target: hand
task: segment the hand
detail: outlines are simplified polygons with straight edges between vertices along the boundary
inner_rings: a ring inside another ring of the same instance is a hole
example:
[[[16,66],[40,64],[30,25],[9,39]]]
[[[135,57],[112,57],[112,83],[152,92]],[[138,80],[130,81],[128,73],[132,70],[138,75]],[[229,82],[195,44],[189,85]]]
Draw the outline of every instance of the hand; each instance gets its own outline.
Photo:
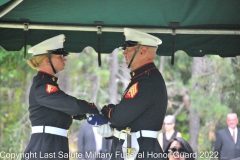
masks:
[[[105,115],[99,114],[96,115],[92,114],[87,117],[87,121],[90,125],[94,126],[98,126],[103,125],[108,123],[108,120],[103,116]]]
[[[87,102],[89,106],[92,106],[87,109],[91,109],[86,113],[96,114],[99,114],[99,108],[93,103]]]
[[[82,120],[87,118],[86,115],[86,114],[82,115],[79,115],[73,116],[73,119],[78,120]]]
[[[113,130],[110,126],[109,124],[103,124],[105,125],[98,126],[97,130],[98,134],[102,136],[103,137],[109,137],[113,136]]]
[[[105,105],[101,110],[101,112],[107,119],[110,118],[110,113],[108,112],[110,112],[112,108],[110,108],[110,107]]]

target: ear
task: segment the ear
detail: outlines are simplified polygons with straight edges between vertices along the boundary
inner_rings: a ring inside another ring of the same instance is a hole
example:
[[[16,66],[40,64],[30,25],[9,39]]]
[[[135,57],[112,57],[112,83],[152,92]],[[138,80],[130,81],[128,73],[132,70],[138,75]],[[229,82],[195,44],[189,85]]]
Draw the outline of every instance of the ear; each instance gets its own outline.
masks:
[[[147,48],[143,46],[144,47],[141,47],[140,53],[141,55],[145,55],[147,52]]]
[[[44,61],[45,64],[50,65],[50,63],[48,57],[45,57],[43,61]]]

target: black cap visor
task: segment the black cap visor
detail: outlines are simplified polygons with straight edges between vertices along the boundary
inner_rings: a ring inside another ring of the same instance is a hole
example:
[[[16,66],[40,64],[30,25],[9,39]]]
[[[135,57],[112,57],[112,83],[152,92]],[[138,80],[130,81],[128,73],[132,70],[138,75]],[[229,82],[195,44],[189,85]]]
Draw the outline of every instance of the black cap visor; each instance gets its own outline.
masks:
[[[61,49],[51,50],[49,50],[49,53],[59,55],[67,56],[70,54],[67,52],[62,48]]]
[[[132,47],[138,45],[138,42],[136,41],[125,41],[125,42],[120,48],[124,50],[127,48],[125,47]]]
[[[140,43],[137,41],[125,41],[125,43],[120,47],[118,48],[125,50],[127,46],[128,47],[131,47],[136,46]],[[142,46],[146,46],[150,47],[159,48],[156,46],[142,45],[141,45]]]

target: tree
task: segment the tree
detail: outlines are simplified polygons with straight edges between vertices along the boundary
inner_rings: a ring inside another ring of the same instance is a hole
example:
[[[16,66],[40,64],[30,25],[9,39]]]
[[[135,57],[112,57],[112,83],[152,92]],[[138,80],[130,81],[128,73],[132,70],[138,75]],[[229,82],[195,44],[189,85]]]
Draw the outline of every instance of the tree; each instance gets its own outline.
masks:
[[[229,96],[223,100],[223,98],[226,93],[230,93],[235,95],[239,94],[236,83],[240,84],[236,80],[237,78],[231,63],[232,59],[228,58],[223,59],[217,56],[208,56],[197,58],[193,58],[183,55],[183,52],[179,51],[175,57],[175,64],[173,67],[165,63],[164,68],[164,72],[163,74],[166,81],[169,99],[167,114],[171,114],[176,115],[177,122],[176,125],[176,129],[182,133],[183,138],[189,141],[194,150],[205,150],[207,151],[212,150],[212,146],[215,136],[215,132],[219,125],[220,124],[225,124],[222,119],[224,117],[225,122],[225,115],[230,112],[230,105],[234,100],[229,98],[235,96]],[[226,90],[231,90],[231,92],[226,92]],[[189,127],[185,125],[189,123]],[[235,62],[234,60],[236,67],[236,59]]]
[[[207,56],[199,58],[193,58],[189,57],[182,51],[178,51],[175,55],[175,66],[170,66],[170,58],[166,57],[159,58],[157,57],[155,63],[161,70],[167,86],[169,100],[167,114],[172,114],[176,116],[176,129],[181,132],[184,139],[188,140],[195,150],[208,151],[212,150],[212,146],[215,137],[214,133],[219,129],[225,127],[225,117],[228,112],[237,112],[240,116],[240,78],[240,64],[239,57],[223,59],[217,56]],[[102,66],[98,68],[97,58],[97,54],[91,47],[86,47],[81,53],[71,54],[68,58],[68,62],[65,71],[58,74],[60,78],[59,82],[60,88],[69,94],[88,101],[94,102],[101,107],[106,104],[119,102],[123,93],[129,82],[130,76],[123,56],[120,51],[116,50],[111,54],[102,54]],[[36,74],[36,70],[30,68],[22,57],[24,51],[14,52],[8,52],[0,47],[0,94],[1,98],[0,103],[0,141],[2,150],[8,152],[21,153],[28,142],[30,133],[30,122],[28,116],[28,100],[29,88],[32,82],[32,77]],[[70,149],[72,152],[76,151],[76,145],[78,129],[81,122],[75,120],[71,128],[70,141]],[[193,122],[197,123],[194,125],[190,124]]]
[[[16,52],[8,52],[1,48],[0,49],[0,94],[1,98],[0,103],[1,108],[0,109],[0,121],[1,125],[0,136],[0,141],[2,150],[8,152],[13,152],[17,153],[23,147],[22,145],[25,141],[26,137],[26,133],[29,134],[29,129],[22,130],[23,126],[22,124],[27,124],[29,123],[28,119],[26,103],[26,91],[29,86],[28,82],[29,78],[32,73],[31,69],[27,65],[26,61],[23,58],[23,50]]]

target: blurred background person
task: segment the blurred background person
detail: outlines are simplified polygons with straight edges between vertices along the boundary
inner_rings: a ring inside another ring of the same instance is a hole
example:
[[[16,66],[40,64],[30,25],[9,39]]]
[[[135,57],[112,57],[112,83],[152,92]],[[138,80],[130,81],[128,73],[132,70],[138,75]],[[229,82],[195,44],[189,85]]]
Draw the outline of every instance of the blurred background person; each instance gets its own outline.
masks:
[[[174,139],[176,137],[181,137],[181,133],[177,131],[174,129],[175,125],[175,117],[172,115],[167,115],[164,120],[163,127],[163,132],[160,132],[158,135],[158,140],[160,144],[160,145],[165,152],[165,150],[170,141]]]
[[[170,141],[166,148],[165,153],[168,154],[168,160],[195,160],[193,159],[197,158],[197,153],[194,153],[191,147],[187,141],[182,138],[178,137],[176,137],[171,141]]]
[[[234,158],[239,158],[240,156],[240,131],[237,127],[238,122],[238,118],[236,113],[229,113],[227,116],[227,120],[226,120],[228,127],[217,132],[217,136],[214,149],[218,152],[218,158],[221,160],[230,160]]]
[[[89,124],[86,122],[84,122],[80,127],[78,139],[78,152],[82,154],[83,158],[82,159],[80,158],[79,160],[106,160],[110,157],[102,158],[99,156],[95,156],[96,154],[94,153],[104,153],[103,155],[107,155],[106,153],[110,153],[111,147],[111,140],[104,139],[102,136],[97,133],[97,127],[93,127]],[[88,154],[85,153],[87,152]]]

